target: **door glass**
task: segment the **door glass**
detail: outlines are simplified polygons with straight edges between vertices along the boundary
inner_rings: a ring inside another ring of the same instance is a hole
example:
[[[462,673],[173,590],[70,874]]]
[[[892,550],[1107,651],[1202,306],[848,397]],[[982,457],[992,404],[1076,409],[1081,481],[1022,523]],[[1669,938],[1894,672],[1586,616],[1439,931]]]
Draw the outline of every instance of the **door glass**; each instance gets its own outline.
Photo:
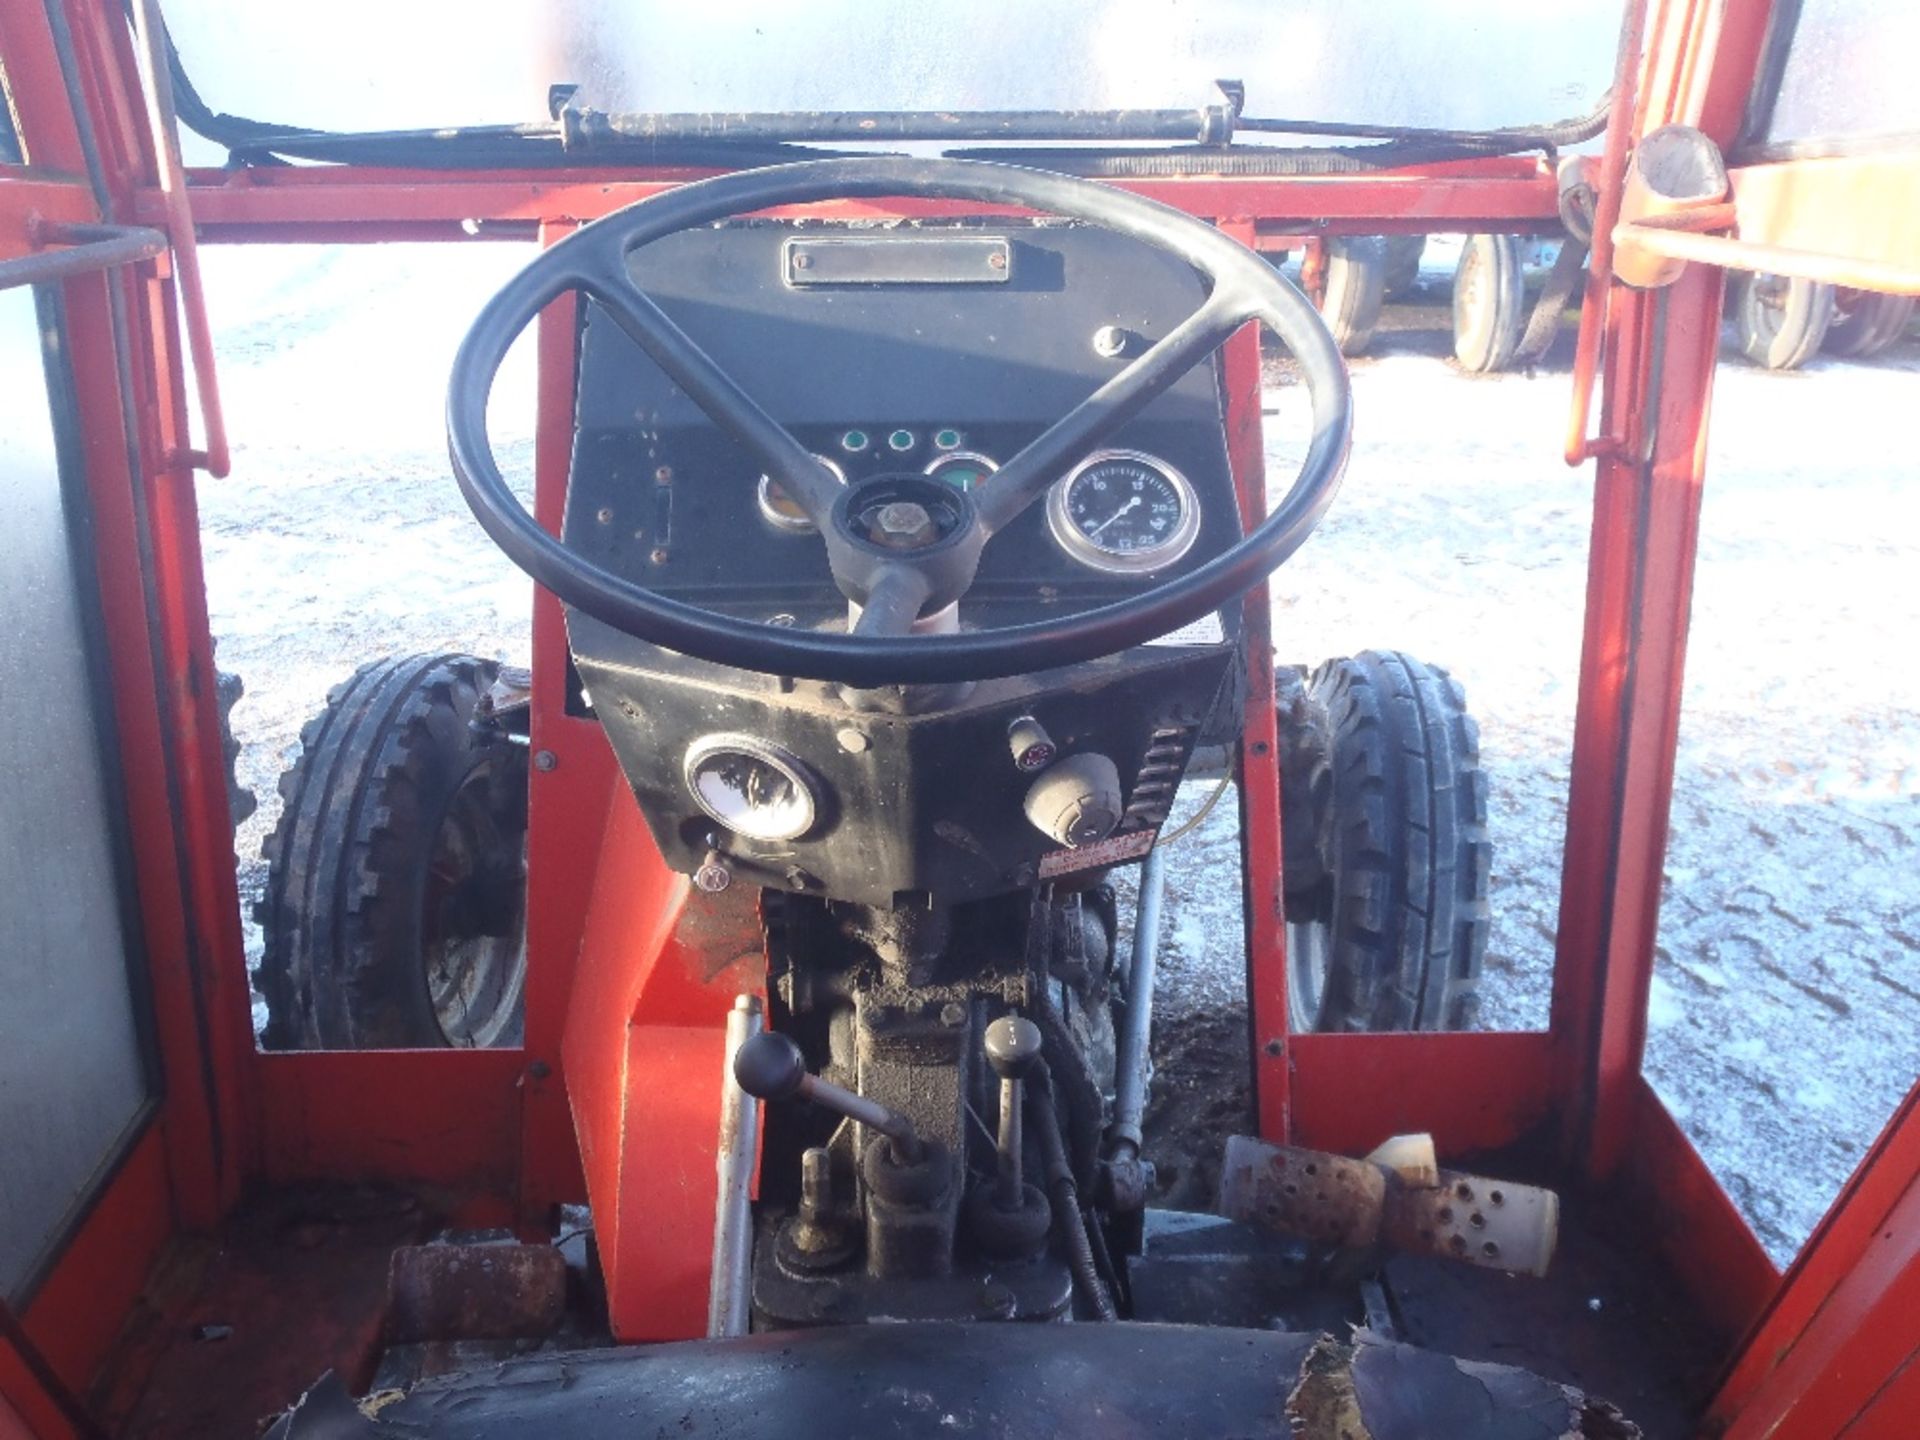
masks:
[[[1648,1077],[1778,1262],[1799,1248],[1920,1069],[1920,675],[1905,655],[1920,620],[1920,503],[1905,450],[1920,344],[1904,338],[1870,361],[1817,358],[1798,373],[1775,373],[1734,361],[1722,366],[1716,384],[1646,1061]]]
[[[55,346],[59,332],[43,328],[31,289],[0,292],[0,392],[9,397],[8,422],[0,428],[0,488],[7,515],[6,563],[0,566],[0,631],[9,637],[9,681],[0,687],[0,732],[14,738],[0,752],[0,924],[0,1274],[0,1293],[17,1299],[141,1111],[148,1089],[132,998],[112,837],[116,804],[102,759],[100,715],[88,659],[92,630],[84,618],[88,585],[75,571],[73,527],[55,451],[43,341]]]

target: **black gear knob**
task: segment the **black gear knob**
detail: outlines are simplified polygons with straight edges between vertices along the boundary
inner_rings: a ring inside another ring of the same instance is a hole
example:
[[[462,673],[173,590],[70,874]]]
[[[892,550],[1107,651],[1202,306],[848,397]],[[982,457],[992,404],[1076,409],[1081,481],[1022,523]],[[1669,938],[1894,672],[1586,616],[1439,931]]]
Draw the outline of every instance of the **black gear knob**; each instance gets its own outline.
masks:
[[[736,1051],[733,1064],[734,1078],[744,1092],[763,1100],[783,1099],[798,1094],[808,1076],[804,1058],[799,1046],[787,1035],[770,1031],[763,1031],[749,1039]]]
[[[909,1116],[809,1073],[800,1047],[787,1035],[765,1030],[743,1043],[735,1053],[733,1068],[735,1080],[743,1091],[765,1101],[801,1098],[880,1132],[893,1140],[903,1160],[918,1160],[922,1146]]]
[[[1041,1054],[1043,1043],[1040,1029],[1031,1021],[1021,1016],[1007,1015],[989,1024],[984,1034],[984,1046],[987,1058],[996,1075],[1003,1080],[1016,1080],[1026,1077]]]

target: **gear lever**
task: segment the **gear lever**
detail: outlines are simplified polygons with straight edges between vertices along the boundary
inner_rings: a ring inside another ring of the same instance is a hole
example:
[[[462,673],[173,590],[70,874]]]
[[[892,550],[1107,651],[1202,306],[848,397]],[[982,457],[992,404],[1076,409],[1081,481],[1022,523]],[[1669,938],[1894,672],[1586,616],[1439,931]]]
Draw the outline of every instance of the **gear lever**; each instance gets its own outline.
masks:
[[[1022,1132],[1023,1081],[1041,1055],[1043,1040],[1037,1025],[1023,1017],[1008,1015],[992,1022],[985,1030],[984,1046],[988,1061],[1000,1081],[1000,1106],[997,1148],[996,1202],[1002,1210],[1019,1210],[1023,1204],[1022,1153],[1024,1144]]]
[[[915,1165],[923,1155],[923,1144],[908,1117],[862,1095],[843,1088],[808,1072],[799,1046],[787,1035],[764,1030],[741,1045],[734,1058],[734,1077],[743,1091],[765,1101],[796,1097],[858,1122],[888,1137],[896,1161]]]

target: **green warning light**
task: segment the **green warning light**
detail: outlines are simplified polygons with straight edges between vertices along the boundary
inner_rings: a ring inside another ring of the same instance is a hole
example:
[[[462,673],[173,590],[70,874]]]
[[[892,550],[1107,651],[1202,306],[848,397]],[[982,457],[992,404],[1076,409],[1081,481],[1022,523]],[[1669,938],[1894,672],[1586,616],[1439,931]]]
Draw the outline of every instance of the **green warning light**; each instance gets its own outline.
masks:
[[[898,429],[891,433],[888,438],[889,448],[895,452],[902,453],[912,450],[916,444],[916,438],[912,430]]]
[[[955,450],[962,444],[962,436],[956,429],[946,428],[937,432],[934,438],[935,447],[942,450]]]
[[[867,432],[856,428],[847,430],[841,438],[841,448],[848,453],[861,453],[869,448],[871,440]]]

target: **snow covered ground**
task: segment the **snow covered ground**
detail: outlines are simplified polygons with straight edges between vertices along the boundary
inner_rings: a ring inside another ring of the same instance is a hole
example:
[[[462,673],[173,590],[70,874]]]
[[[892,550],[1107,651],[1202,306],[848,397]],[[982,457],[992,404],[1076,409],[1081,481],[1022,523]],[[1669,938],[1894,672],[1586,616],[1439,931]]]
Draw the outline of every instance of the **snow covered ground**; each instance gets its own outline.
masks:
[[[1647,1070],[1776,1258],[1795,1249],[1920,1068],[1920,669],[1901,658],[1920,621],[1920,478],[1906,434],[1920,399],[1920,346],[1910,342],[1883,361],[1773,376],[1730,362],[1720,374]],[[248,684],[233,720],[262,809],[239,833],[243,897],[264,882],[258,844],[277,816],[274,777],[296,752],[299,726],[358,662],[385,652],[446,647],[524,659],[530,588],[486,543],[450,483],[440,421],[446,371],[464,323],[528,253],[515,245],[209,253],[208,282],[236,451],[234,478],[200,485],[210,597],[222,663]],[[1563,362],[1532,376],[1466,377],[1444,362],[1440,336],[1388,333],[1355,369],[1357,440],[1341,503],[1277,583],[1274,620],[1281,657],[1306,662],[1371,646],[1401,647],[1453,669],[1480,720],[1492,787],[1495,916],[1482,1023],[1528,1029],[1546,1021],[1585,574],[1591,477],[1558,461],[1568,390]],[[1167,1023],[1244,1004],[1234,805],[1224,804],[1173,853],[1161,1011]],[[531,456],[531,356],[516,354],[496,391],[496,448],[524,481]],[[1302,396],[1278,383],[1268,397],[1275,484],[1298,437]]]

